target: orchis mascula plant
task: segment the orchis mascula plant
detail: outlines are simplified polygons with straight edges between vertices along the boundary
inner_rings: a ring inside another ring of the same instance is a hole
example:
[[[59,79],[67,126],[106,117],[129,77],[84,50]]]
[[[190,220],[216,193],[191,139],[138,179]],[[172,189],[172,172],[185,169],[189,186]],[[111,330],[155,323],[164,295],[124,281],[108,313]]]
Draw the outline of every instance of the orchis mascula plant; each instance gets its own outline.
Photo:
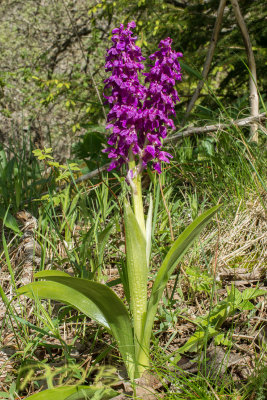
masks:
[[[147,290],[151,239],[152,204],[145,222],[141,186],[142,172],[150,161],[155,170],[160,174],[162,161],[167,162],[173,157],[162,150],[162,140],[166,137],[167,127],[175,128],[170,116],[175,114],[174,109],[178,96],[174,88],[175,82],[181,79],[180,66],[177,59],[183,55],[172,50],[170,38],[160,41],[159,50],[150,56],[153,63],[148,73],[144,73],[144,86],[140,83],[138,74],[144,69],[141,51],[135,44],[136,37],[132,37],[131,28],[135,28],[135,22],[130,22],[125,30],[123,25],[113,31],[112,46],[107,52],[105,69],[112,74],[106,81],[105,92],[110,91],[105,97],[110,106],[107,128],[113,129],[107,142],[109,146],[105,151],[111,160],[109,171],[126,163],[128,172],[126,179],[131,189],[132,195],[133,209],[127,201],[124,202],[124,211],[126,239],[127,272],[130,295],[129,310],[117,295],[106,285],[93,281],[72,277],[60,271],[43,271],[36,274],[36,278],[41,278],[45,280],[32,283],[19,289],[19,293],[32,297],[49,298],[70,304],[108,329],[116,341],[131,380],[140,377],[145,370],[149,368],[149,352],[152,329],[158,305],[169,278],[183,255],[217,211],[218,205],[197,218],[174,242],[157,273],[149,298]]]

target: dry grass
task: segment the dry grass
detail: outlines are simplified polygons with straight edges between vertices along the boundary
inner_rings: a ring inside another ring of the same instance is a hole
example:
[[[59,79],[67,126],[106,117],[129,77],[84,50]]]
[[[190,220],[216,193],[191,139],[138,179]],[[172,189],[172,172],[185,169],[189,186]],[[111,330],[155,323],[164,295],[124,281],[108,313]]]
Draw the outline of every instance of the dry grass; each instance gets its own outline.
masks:
[[[221,224],[221,230],[219,244],[219,253],[220,255],[218,259],[219,266],[225,267],[233,267],[246,268],[250,271],[253,269],[267,267],[267,213],[266,208],[267,204],[267,193],[264,193],[261,197],[253,198],[245,204],[241,212],[242,203],[240,203],[234,218],[230,224]]]

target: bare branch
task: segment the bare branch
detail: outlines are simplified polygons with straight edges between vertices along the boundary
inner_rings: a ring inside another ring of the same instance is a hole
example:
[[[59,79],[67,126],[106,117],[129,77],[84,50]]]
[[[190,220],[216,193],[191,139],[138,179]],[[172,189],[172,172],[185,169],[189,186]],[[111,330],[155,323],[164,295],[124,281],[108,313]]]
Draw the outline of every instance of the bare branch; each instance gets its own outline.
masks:
[[[91,29],[85,26],[84,26],[77,28],[75,31],[70,33],[69,37],[66,38],[63,43],[60,43],[59,37],[47,52],[50,53],[51,51],[51,56],[49,57],[50,69],[53,71],[58,61],[58,59],[59,55],[63,53],[77,40],[82,36],[86,36],[91,33]]]
[[[251,116],[256,116],[259,111],[259,102],[257,90],[257,84],[256,65],[253,51],[252,46],[247,28],[242,14],[239,5],[238,0],[231,0],[236,19],[242,35],[247,54],[248,60],[248,66],[250,71],[249,78],[250,100]],[[250,137],[251,135],[251,141],[258,142],[257,124],[255,123],[251,125]]]
[[[199,81],[198,85],[187,107],[186,113],[184,118],[186,119],[190,113],[193,108],[196,101],[203,87],[205,81],[208,75],[211,63],[214,53],[217,42],[223,16],[224,11],[226,4],[226,0],[220,0],[220,2],[219,7],[217,12],[217,16],[214,27],[207,55],[203,68],[202,74],[203,80]]]
[[[189,128],[183,131],[184,132],[179,132],[166,138],[163,143],[166,143],[180,139],[194,134],[198,134],[212,132],[229,127],[229,122],[227,123],[217,124],[201,127],[195,127]],[[258,115],[244,118],[242,119],[230,121],[232,125],[241,126],[245,126],[253,124],[256,121],[260,122],[258,121],[265,119],[266,117],[266,112],[265,112]]]
[[[90,172],[77,178],[75,181],[77,183],[90,179],[91,179],[98,175],[102,172],[108,169],[109,163],[97,168],[97,169]]]

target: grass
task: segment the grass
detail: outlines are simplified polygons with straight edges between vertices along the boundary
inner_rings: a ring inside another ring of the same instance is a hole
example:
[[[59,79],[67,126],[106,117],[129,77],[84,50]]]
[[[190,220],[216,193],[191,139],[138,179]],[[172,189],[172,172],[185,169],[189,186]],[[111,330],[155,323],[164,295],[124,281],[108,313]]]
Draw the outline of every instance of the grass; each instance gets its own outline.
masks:
[[[175,238],[200,213],[219,202],[223,204],[221,213],[208,227],[177,269],[160,306],[154,329],[151,356],[151,374],[155,375],[165,399],[211,399],[262,400],[266,394],[265,379],[266,344],[260,337],[266,315],[262,296],[253,299],[251,309],[239,310],[228,316],[220,327],[221,342],[215,343],[208,331],[211,325],[209,319],[202,345],[197,352],[191,351],[177,357],[177,350],[195,333],[197,317],[208,315],[226,297],[226,287],[231,285],[230,281],[220,281],[220,274],[223,267],[230,269],[242,268],[250,272],[264,266],[264,224],[266,211],[264,143],[254,146],[245,139],[246,132],[229,125],[227,130],[209,138],[191,138],[171,147],[174,158],[170,166],[166,167],[160,179],[150,171],[144,177],[145,206],[149,204],[148,193],[152,190],[154,206],[152,264],[151,279],[172,240],[170,224]],[[120,367],[116,346],[107,333],[68,307],[37,300],[33,302],[14,298],[26,261],[31,270],[60,269],[72,274],[108,283],[122,298],[126,296],[119,282],[124,279],[124,241],[120,205],[125,192],[120,183],[110,174],[105,173],[91,181],[66,187],[56,193],[55,171],[48,171],[41,162],[29,156],[31,148],[18,152],[11,146],[2,150],[0,206],[12,216],[23,209],[29,212],[26,222],[21,220],[1,226],[2,242],[0,253],[2,286],[1,293],[5,310],[1,315],[2,350],[8,348],[12,354],[0,353],[1,397],[19,399],[40,389],[60,383],[73,383],[83,379],[86,383],[100,382],[110,386],[118,378],[113,370]],[[223,370],[216,375],[212,371],[209,359],[213,347],[223,354]],[[21,271],[16,256],[28,244],[33,244],[30,261],[25,254],[20,260]],[[237,354],[241,361],[226,367],[226,361]],[[248,281],[241,290],[257,283]],[[111,371],[104,373],[106,365],[113,365]],[[182,362],[191,364],[190,368],[181,368]],[[265,287],[264,278],[259,278],[260,286]],[[49,193],[43,200],[41,194],[48,189]],[[250,366],[242,368],[242,359]],[[33,229],[31,222],[36,221],[37,229]],[[19,389],[19,379],[25,384]],[[32,163],[30,169],[28,163],[29,157]],[[35,371],[31,377],[28,371]]]

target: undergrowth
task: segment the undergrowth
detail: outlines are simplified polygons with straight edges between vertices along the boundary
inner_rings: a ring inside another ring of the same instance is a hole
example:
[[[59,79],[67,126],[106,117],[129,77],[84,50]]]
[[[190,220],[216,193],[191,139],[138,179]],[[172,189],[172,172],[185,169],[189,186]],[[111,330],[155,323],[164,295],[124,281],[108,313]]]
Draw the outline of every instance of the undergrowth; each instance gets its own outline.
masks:
[[[264,336],[264,302],[262,293],[242,300],[247,304],[233,306],[239,293],[230,282],[220,280],[221,268],[244,268],[251,272],[264,263],[263,251],[264,239],[255,240],[263,234],[259,227],[244,254],[234,256],[223,265],[220,259],[219,242],[227,236],[241,212],[249,215],[251,201],[263,216],[266,211],[265,143],[261,135],[259,145],[248,143],[245,130],[234,127],[229,123],[229,128],[208,136],[188,138],[171,146],[174,159],[160,177],[149,170],[144,180],[145,205],[148,209],[148,188],[152,190],[155,213],[152,223],[153,246],[151,280],[172,241],[172,233],[176,238],[191,221],[208,208],[220,202],[223,206],[219,216],[208,227],[177,269],[160,305],[154,328],[151,361],[151,374],[155,376],[166,399],[210,399],[263,400],[266,393],[266,367],[266,341],[258,339]],[[32,145],[27,149],[25,143],[19,151],[11,144],[0,149],[1,223],[2,246],[0,250],[3,311],[1,315],[1,354],[7,355],[1,361],[1,398],[19,399],[41,388],[70,383],[90,383],[107,387],[116,385],[116,369],[121,367],[115,344],[103,328],[96,328],[93,323],[68,307],[35,299],[34,303],[16,297],[16,292],[21,283],[21,277],[31,280],[33,272],[48,269],[60,269],[78,277],[88,278],[109,285],[123,298],[130,295],[122,291],[121,282],[125,279],[124,238],[121,214],[122,200],[125,194],[116,174],[104,172],[97,174],[94,178],[77,183],[76,178],[88,172],[86,161],[75,156],[67,164],[59,164],[55,159],[38,159],[32,155]],[[223,349],[224,359],[219,370],[218,361],[213,354],[214,367],[210,362],[212,347]],[[225,362],[238,353],[241,361],[228,368]],[[248,372],[240,372],[236,365],[243,360],[248,364]],[[186,356],[191,367],[186,372],[179,364]],[[27,246],[32,243],[32,255],[27,260]],[[250,285],[249,279],[239,291],[244,292]],[[264,278],[258,278],[260,288],[264,289]],[[254,290],[259,290],[255,279],[251,283]],[[190,347],[187,343],[195,338],[194,346]],[[79,171],[72,167],[77,164]],[[184,347],[184,353],[178,350]]]

